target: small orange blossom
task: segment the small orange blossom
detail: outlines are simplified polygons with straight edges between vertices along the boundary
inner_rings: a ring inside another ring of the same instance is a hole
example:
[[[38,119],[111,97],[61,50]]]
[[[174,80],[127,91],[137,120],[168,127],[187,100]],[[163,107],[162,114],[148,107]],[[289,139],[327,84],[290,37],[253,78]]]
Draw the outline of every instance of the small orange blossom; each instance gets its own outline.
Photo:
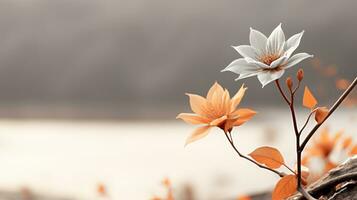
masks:
[[[186,145],[197,140],[202,138],[208,134],[210,128],[215,127],[221,128],[224,132],[230,132],[234,126],[239,126],[252,118],[256,113],[255,111],[247,108],[236,109],[241,101],[247,88],[242,85],[238,92],[231,98],[228,90],[222,88],[222,86],[215,82],[208,92],[206,98],[199,95],[193,94],[186,94],[189,96],[191,109],[195,113],[181,113],[176,117],[183,120],[188,123],[196,125],[201,124],[205,125],[198,128],[188,137],[186,141]]]

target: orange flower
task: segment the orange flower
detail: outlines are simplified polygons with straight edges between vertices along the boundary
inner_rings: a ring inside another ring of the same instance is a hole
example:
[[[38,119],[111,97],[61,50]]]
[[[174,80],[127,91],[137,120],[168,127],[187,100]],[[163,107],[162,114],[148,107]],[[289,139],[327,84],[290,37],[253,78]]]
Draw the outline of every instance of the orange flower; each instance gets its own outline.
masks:
[[[330,131],[326,128],[322,130],[318,137],[314,138],[314,143],[307,151],[309,155],[314,156],[320,156],[324,158],[328,158],[333,149],[336,145],[340,139],[342,135],[342,132],[337,132],[332,138],[329,133],[329,132]]]
[[[357,154],[357,144],[354,144],[351,136],[345,136],[342,131],[340,131],[333,135],[328,133],[330,132],[326,127],[322,132],[315,137],[313,142],[305,154],[302,160],[302,164],[314,168],[312,175],[309,181],[310,183],[316,180],[324,174],[330,170],[336,167],[344,161],[346,157],[352,156]]]
[[[183,120],[188,123],[196,125],[201,124],[205,125],[198,128],[188,137],[186,141],[186,145],[197,140],[202,138],[208,134],[209,130],[213,127],[217,127],[221,128],[224,132],[230,132],[234,126],[239,126],[252,118],[256,113],[256,112],[250,109],[245,108],[237,109],[237,107],[242,99],[247,88],[242,85],[238,92],[231,98],[228,90],[223,88],[216,81],[213,85],[208,92],[206,98],[198,95],[192,94],[186,94],[189,96],[191,109],[195,113],[181,113],[176,117]]]

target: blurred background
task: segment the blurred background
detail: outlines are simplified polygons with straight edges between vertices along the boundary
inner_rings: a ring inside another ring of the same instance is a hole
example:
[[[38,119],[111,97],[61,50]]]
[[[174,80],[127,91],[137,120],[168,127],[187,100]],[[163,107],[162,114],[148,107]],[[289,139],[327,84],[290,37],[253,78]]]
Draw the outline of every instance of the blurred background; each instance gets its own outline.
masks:
[[[234,93],[244,82],[249,88],[242,106],[256,109],[259,113],[255,120],[242,127],[240,144],[247,153],[260,144],[280,146],[294,165],[293,152],[283,144],[292,139],[290,123],[287,119],[288,113],[283,102],[272,83],[263,89],[255,77],[235,82],[236,74],[219,72],[232,61],[240,57],[231,46],[249,43],[249,28],[253,27],[267,35],[281,22],[287,38],[305,29],[305,33],[297,52],[307,52],[315,56],[288,71],[287,75],[294,76],[299,66],[305,70],[305,83],[311,88],[321,105],[330,106],[357,73],[355,62],[357,22],[356,1],[310,0],[288,1],[279,0],[263,1],[256,0],[190,1],[139,0],[100,1],[93,0],[5,0],[0,2],[0,164],[0,198],[10,199],[17,195],[39,194],[41,199],[91,199],[102,198],[121,199],[147,199],[161,191],[160,180],[169,176],[179,193],[190,193],[193,199],[230,199],[240,194],[263,191],[271,188],[276,177],[256,169],[235,157],[222,135],[212,133],[205,141],[183,148],[184,140],[194,127],[175,120],[177,113],[190,111],[185,91],[204,95],[215,80]],[[356,91],[345,105],[327,123],[333,131],[343,129],[350,134],[355,134],[357,130],[353,123],[356,117]],[[301,122],[308,111],[301,108]],[[102,195],[104,185],[108,195]],[[256,181],[265,182],[257,187]]]

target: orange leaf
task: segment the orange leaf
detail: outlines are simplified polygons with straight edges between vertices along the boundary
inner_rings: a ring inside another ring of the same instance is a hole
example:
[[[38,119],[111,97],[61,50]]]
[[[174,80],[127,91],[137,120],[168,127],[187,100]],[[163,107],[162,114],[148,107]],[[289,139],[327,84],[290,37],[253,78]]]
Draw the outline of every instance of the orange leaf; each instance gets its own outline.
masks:
[[[295,175],[288,175],[286,176],[285,176],[281,179],[280,179],[278,183],[277,183],[272,195],[272,200],[281,200],[286,198],[290,196],[296,192],[297,190],[297,180]]]
[[[329,112],[328,108],[324,107],[321,107],[317,108],[315,115],[315,120],[318,124],[322,123],[328,114]]]
[[[307,108],[311,109],[316,106],[317,102],[317,101],[307,86],[305,86],[305,88],[303,98],[303,106],[307,107]]]
[[[262,164],[264,164],[268,167],[274,169],[281,167],[284,163],[284,161],[283,157],[280,152],[276,149],[271,147],[262,147],[258,148],[248,155],[250,156],[256,161]]]

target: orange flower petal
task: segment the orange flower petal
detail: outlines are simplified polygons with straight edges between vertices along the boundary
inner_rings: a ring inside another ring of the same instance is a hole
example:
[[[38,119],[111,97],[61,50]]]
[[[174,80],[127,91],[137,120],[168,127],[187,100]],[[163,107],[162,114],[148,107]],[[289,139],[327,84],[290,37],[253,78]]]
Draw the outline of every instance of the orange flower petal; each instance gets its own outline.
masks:
[[[211,86],[211,87],[208,92],[207,95],[207,97],[206,97],[208,101],[211,101],[212,98],[214,93],[219,92],[219,93],[223,93],[223,89],[224,90],[221,85],[216,82]]]
[[[186,141],[185,146],[204,137],[209,133],[209,129],[212,127],[208,126],[203,126],[198,128],[188,137]]]
[[[206,116],[207,112],[207,100],[201,96],[199,95],[191,94],[187,94],[189,97],[190,101],[190,105],[193,112],[197,114],[202,116]]]
[[[223,116],[219,118],[214,120],[209,124],[212,126],[218,126],[219,125],[227,119],[227,116]]]
[[[256,111],[246,108],[241,108],[243,109],[238,109],[238,110],[234,112],[234,115],[238,116],[238,119],[234,122],[234,126],[239,126],[243,124],[247,121],[251,119],[256,113]]]
[[[230,111],[231,103],[230,95],[228,90],[225,90],[223,96],[222,101],[221,110],[224,111],[225,114],[228,114],[232,111]]]
[[[192,124],[207,124],[211,121],[209,119],[195,114],[189,113],[180,113],[176,118],[182,119],[183,120],[187,123]]]
[[[244,95],[246,90],[247,90],[247,87],[244,87],[244,84],[243,84],[236,94],[233,97],[231,101],[231,111],[234,111],[236,108],[240,103]]]
[[[221,90],[221,87],[217,87],[219,88],[213,92],[212,96],[208,101],[213,107],[216,111],[222,112],[224,111],[222,106],[223,106],[224,99],[225,99],[227,95],[223,88]],[[229,98],[229,94],[228,92],[228,96]]]

